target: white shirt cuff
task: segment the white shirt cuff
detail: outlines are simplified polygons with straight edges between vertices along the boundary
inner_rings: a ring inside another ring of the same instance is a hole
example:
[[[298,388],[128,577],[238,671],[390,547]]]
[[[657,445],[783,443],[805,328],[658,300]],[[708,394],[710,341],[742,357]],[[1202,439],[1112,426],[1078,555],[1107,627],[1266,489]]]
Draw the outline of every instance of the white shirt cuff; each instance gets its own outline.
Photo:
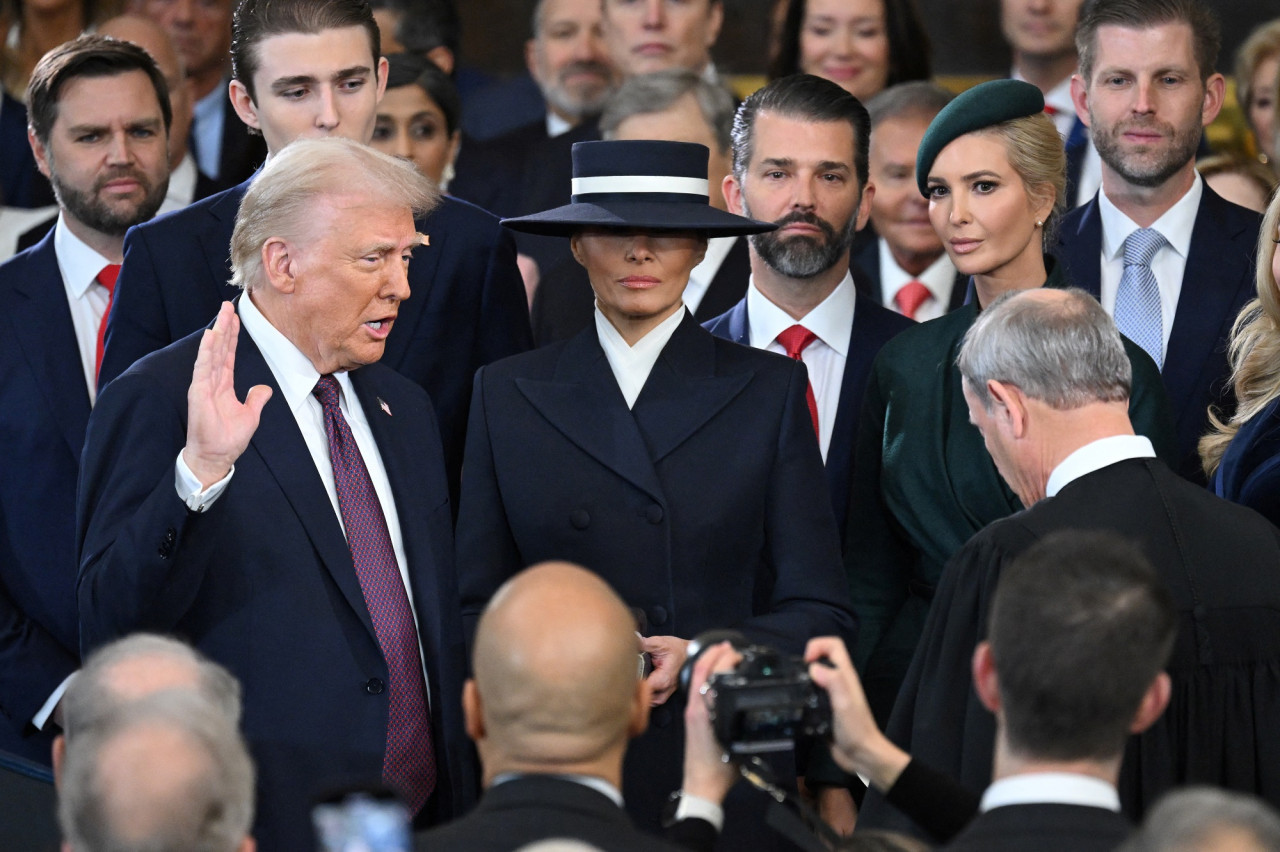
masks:
[[[234,473],[234,464],[226,476],[204,489],[200,481],[188,467],[180,450],[178,455],[175,470],[175,485],[178,496],[183,500],[191,511],[203,512],[220,497]]]
[[[695,796],[685,794],[681,796],[676,810],[675,819],[679,821],[692,818],[701,819],[709,823],[719,832],[723,830],[724,816],[723,808],[714,802]]]
[[[32,719],[33,726],[37,729],[43,731],[53,711],[61,699],[76,673],[73,673],[65,678],[49,697]]]

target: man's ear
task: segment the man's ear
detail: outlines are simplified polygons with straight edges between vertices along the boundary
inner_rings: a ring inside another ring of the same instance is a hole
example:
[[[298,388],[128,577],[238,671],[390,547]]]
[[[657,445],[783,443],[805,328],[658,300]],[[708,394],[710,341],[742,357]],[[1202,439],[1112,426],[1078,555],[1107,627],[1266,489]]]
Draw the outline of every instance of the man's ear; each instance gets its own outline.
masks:
[[[261,126],[257,114],[257,108],[248,90],[242,82],[237,79],[232,79],[228,85],[228,96],[237,115],[243,123],[250,127],[261,131]]]
[[[470,678],[465,681],[462,697],[465,730],[469,738],[475,742],[481,741],[486,735],[481,698],[474,678]]]
[[[52,765],[54,777],[55,789],[60,789],[60,785],[62,769],[65,759],[66,742],[65,741],[65,734],[58,734],[54,739],[52,746]]]
[[[378,57],[377,68],[377,79],[376,102],[380,103],[385,93],[389,72],[389,62],[385,56]]]
[[[711,0],[708,11],[710,17],[710,21],[707,30],[707,34],[706,47],[708,52],[715,46],[724,21],[724,0]]]
[[[1129,728],[1130,733],[1137,734],[1146,730],[1158,720],[1168,705],[1171,695],[1171,679],[1166,672],[1161,671],[1152,682],[1144,694]]]
[[[998,680],[991,648],[989,641],[982,641],[975,650],[972,661],[972,674],[975,690],[983,706],[994,714],[998,714],[1001,707]]]
[[[527,70],[531,77],[537,82],[541,82],[538,78],[537,43],[536,38],[531,38],[526,41],[524,55]]]
[[[644,733],[648,726],[649,721],[652,689],[647,678],[638,678],[629,714],[627,729],[628,736],[634,739]]]
[[[1202,127],[1207,127],[1217,118],[1225,100],[1225,90],[1226,84],[1224,76],[1219,73],[1210,76],[1206,82],[1204,99],[1202,107]],[[1271,89],[1274,93],[1274,84]]]
[[[993,402],[993,410],[996,415],[997,423],[1004,425],[1008,430],[1011,437],[1020,438],[1025,437],[1027,424],[1026,400],[1021,391],[1014,385],[988,379],[987,390]]]
[[[857,212],[857,218],[855,230],[862,231],[868,222],[876,187],[873,182],[868,181],[862,192],[861,198]]]
[[[741,216],[745,216],[742,200],[742,191],[737,179],[732,172],[725,176],[722,182],[722,190],[729,212]]]
[[[261,259],[267,283],[279,293],[294,293],[297,285],[297,264],[289,244],[283,237],[271,237],[264,244],[261,250]]]
[[[36,161],[38,169],[46,178],[51,178],[51,168],[47,149],[37,138],[33,130],[29,127],[27,133],[28,141]]]
[[[1086,127],[1090,126],[1086,80],[1078,73],[1072,75],[1070,82],[1070,93],[1077,117]]]
[[[426,53],[426,58],[430,60],[447,74],[452,75],[456,62],[456,58],[452,50],[447,47],[441,45],[432,49]]]

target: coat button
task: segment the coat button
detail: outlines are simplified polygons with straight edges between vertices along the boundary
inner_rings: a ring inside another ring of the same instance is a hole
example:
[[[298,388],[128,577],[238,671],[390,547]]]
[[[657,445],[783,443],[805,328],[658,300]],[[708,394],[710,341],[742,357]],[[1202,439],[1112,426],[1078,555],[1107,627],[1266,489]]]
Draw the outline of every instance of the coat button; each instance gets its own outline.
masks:
[[[645,515],[648,521],[652,524],[658,524],[662,522],[664,515],[663,509],[660,505],[654,504],[647,508]]]
[[[572,511],[569,516],[569,521],[574,528],[580,530],[584,530],[589,526],[591,521],[590,514],[584,509],[578,509]]]
[[[169,528],[166,533],[165,538],[165,542],[171,544],[176,541],[176,530],[172,528]]]
[[[662,625],[666,623],[668,616],[667,610],[661,606],[655,606],[650,609],[648,619],[651,625]]]
[[[370,678],[365,685],[365,689],[368,694],[374,695],[378,695],[383,693],[385,689],[385,684],[380,678]]]

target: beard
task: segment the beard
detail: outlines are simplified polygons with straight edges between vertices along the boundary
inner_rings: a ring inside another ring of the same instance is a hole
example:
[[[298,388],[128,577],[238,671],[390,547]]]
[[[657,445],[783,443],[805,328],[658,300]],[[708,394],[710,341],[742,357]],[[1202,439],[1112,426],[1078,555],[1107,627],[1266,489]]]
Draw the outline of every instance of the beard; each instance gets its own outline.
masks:
[[[591,61],[573,62],[557,74],[554,83],[545,87],[543,94],[546,101],[561,113],[581,119],[586,116],[599,115],[615,90],[611,69],[603,63]],[[564,85],[564,79],[581,72],[594,72],[601,76],[605,82],[598,87],[581,87],[575,92]]]
[[[134,168],[121,168],[99,175],[90,189],[86,191],[59,181],[55,167],[52,173],[51,181],[58,204],[77,220],[97,232],[114,237],[123,236],[130,227],[149,220],[157,213],[167,193],[168,176],[154,186],[144,173]],[[144,191],[142,199],[136,202],[122,200],[114,206],[102,201],[101,192],[106,183],[123,177],[137,180]]]
[[[1198,126],[1181,130],[1170,125],[1149,120],[1128,120],[1119,122],[1109,127],[1100,127],[1091,113],[1091,125],[1099,130],[1092,134],[1094,144],[1102,161],[1131,185],[1150,188],[1161,185],[1192,161],[1198,149],[1203,129]],[[1146,146],[1146,151],[1125,147],[1122,138],[1124,132],[1134,129],[1155,129],[1164,135],[1159,146]]]
[[[817,227],[822,233],[822,239],[800,236],[782,238],[775,231],[752,235],[748,239],[763,261],[772,269],[788,278],[809,279],[823,273],[835,266],[852,244],[857,227],[857,215],[851,216],[840,229],[812,213],[796,211],[773,222],[781,228],[793,223],[803,223]],[[752,217],[744,198],[744,216]]]

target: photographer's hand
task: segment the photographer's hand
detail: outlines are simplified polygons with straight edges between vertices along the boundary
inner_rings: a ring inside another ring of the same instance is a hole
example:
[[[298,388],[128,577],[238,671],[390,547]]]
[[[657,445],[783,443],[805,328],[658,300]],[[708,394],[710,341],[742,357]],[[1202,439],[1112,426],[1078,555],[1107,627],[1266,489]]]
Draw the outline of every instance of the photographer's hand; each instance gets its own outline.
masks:
[[[891,788],[912,758],[886,738],[876,724],[857,675],[842,640],[835,637],[820,637],[810,641],[806,647],[805,656],[811,678],[829,694],[832,708],[833,732],[832,756],[841,768],[865,777],[878,791],[885,792]],[[829,666],[816,662],[824,658],[829,662]]]
[[[707,648],[699,657],[691,673],[688,699],[685,711],[685,751],[682,790],[686,796],[695,796],[720,805],[739,776],[736,766],[726,760],[723,748],[716,740],[709,716],[708,700],[703,688],[709,676],[714,672],[731,670],[742,658],[727,641]]]
[[[656,636],[654,637],[641,637],[642,650],[650,654],[654,668],[647,679],[652,690],[651,705],[656,706],[663,704],[677,690],[680,671],[687,657],[688,640],[670,636]]]

